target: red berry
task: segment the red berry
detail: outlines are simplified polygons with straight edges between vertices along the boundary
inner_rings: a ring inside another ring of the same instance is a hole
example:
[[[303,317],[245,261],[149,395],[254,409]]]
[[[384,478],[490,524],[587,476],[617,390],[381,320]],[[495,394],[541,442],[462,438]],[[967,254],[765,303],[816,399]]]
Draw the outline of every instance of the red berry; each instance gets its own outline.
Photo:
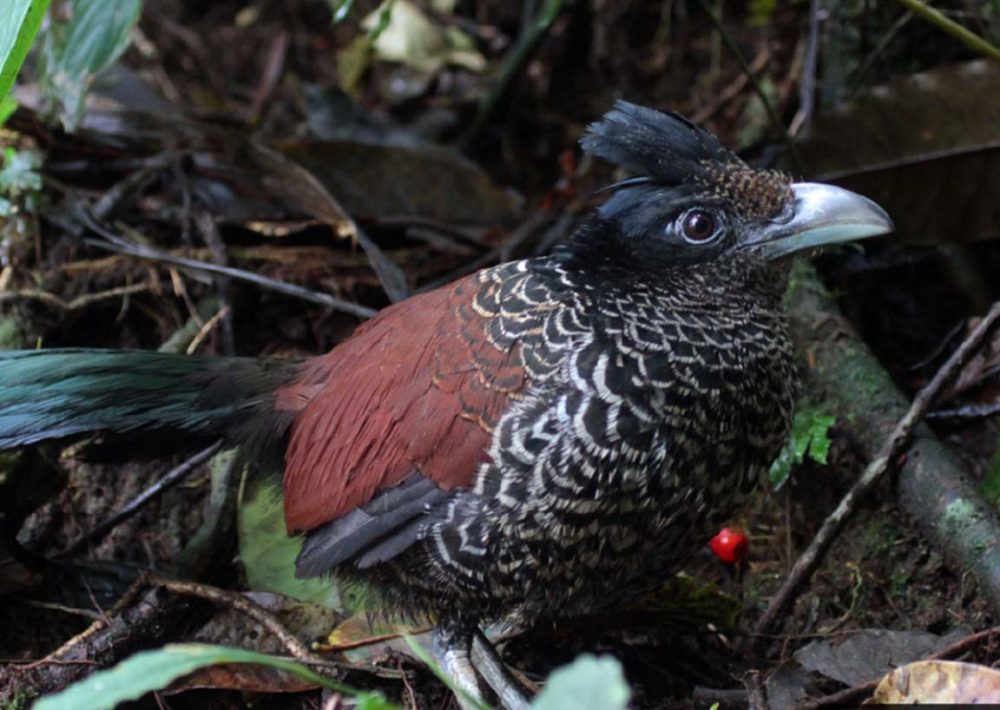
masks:
[[[711,549],[718,559],[725,563],[732,564],[741,562],[747,554],[749,545],[747,536],[740,532],[727,527],[723,529],[711,539],[710,544]]]

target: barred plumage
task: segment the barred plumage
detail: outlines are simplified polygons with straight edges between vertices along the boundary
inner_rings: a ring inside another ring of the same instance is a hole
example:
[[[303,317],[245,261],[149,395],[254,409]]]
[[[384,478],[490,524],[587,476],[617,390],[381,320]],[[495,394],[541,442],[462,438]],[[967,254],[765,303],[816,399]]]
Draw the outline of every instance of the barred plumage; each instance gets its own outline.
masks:
[[[478,274],[473,295],[463,281],[460,316],[465,323],[486,321],[490,344],[497,353],[513,352],[524,375],[513,402],[496,422],[485,423],[491,433],[488,461],[480,465],[470,490],[456,492],[420,524],[415,546],[372,574],[404,608],[422,607],[440,615],[457,606],[482,618],[517,609],[528,618],[565,616],[591,611],[649,588],[701,545],[773,460],[787,435],[797,382],[781,307],[782,270],[743,256],[655,274],[606,273],[596,282],[590,269],[575,270],[570,259],[558,254],[550,258],[507,264]]]

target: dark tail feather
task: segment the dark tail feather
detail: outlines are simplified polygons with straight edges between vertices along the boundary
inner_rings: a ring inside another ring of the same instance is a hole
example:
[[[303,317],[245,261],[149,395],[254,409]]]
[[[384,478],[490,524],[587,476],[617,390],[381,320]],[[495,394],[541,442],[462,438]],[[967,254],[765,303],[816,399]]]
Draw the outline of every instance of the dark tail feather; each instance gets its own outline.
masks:
[[[273,440],[282,436],[289,420],[273,410],[274,391],[295,377],[297,362],[243,358],[200,358],[154,352],[130,352],[78,349],[49,350],[0,352],[0,449],[93,433],[128,434],[142,432],[170,432],[193,437],[239,439],[252,435]]]

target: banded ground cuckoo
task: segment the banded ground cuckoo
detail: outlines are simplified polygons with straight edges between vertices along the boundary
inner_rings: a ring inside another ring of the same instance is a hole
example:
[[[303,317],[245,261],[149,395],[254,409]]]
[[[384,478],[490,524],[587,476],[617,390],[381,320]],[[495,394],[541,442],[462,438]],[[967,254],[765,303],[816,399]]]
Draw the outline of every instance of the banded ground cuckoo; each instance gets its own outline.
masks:
[[[477,670],[511,708],[521,702],[493,651],[478,636],[478,623],[516,612],[526,619],[551,619],[600,610],[641,593],[668,576],[726,519],[776,456],[788,432],[798,384],[782,304],[789,253],[884,233],[893,227],[887,215],[871,201],[834,186],[792,182],[781,173],[751,168],[706,131],[679,117],[619,101],[582,139],[582,147],[633,175],[605,189],[610,197],[550,255],[502,264],[388,307],[327,354],[304,360],[184,357],[157,353],[59,349],[0,353],[0,448],[97,433],[201,438],[220,437],[241,449],[247,465],[282,477],[287,531],[306,536],[296,567],[299,576],[333,575],[377,589],[386,608],[437,620],[436,648],[446,670],[470,691],[478,692]]]

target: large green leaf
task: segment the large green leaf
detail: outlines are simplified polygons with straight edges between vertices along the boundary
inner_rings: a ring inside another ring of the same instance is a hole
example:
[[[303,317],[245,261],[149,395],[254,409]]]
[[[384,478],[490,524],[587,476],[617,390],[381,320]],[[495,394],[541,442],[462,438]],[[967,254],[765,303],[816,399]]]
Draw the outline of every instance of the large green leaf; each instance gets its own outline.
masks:
[[[49,4],[49,0],[4,0],[0,5],[0,126],[12,111],[15,105],[9,94],[22,64],[34,39]]]
[[[278,593],[300,601],[316,604],[339,611],[349,609],[352,605],[342,598],[332,580],[326,577],[303,579],[295,578],[295,561],[303,543],[302,536],[289,537],[285,528],[281,492],[279,487],[259,477],[247,482],[241,493],[238,512],[239,552],[249,590]]]
[[[86,94],[96,75],[115,61],[129,45],[131,30],[138,18],[141,8],[141,0],[72,0],[66,20],[54,21],[45,29],[41,55],[41,83],[49,111],[57,117],[68,131],[74,130],[82,116]]]
[[[110,710],[120,703],[136,699],[149,692],[166,688],[171,682],[202,668],[223,664],[239,663],[258,664],[282,670],[305,680],[357,697],[357,708],[364,710],[393,710],[397,707],[389,703],[379,694],[360,692],[317,673],[301,663],[278,657],[229,647],[200,644],[172,644],[156,650],[137,653],[111,669],[97,672],[61,692],[43,698],[34,705],[35,710]]]

